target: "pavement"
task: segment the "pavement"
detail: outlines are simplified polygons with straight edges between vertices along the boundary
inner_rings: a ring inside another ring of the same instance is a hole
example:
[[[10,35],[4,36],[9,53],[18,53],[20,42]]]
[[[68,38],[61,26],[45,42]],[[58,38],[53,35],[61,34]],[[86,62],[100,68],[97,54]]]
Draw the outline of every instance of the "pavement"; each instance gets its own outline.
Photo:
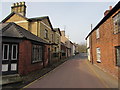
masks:
[[[85,53],[81,53],[75,56],[71,59],[65,62],[47,74],[42,77],[40,77],[40,78],[25,86],[24,88],[118,88],[118,80],[113,77],[107,73],[102,71],[102,70],[95,66],[90,63],[87,59],[87,54]]]

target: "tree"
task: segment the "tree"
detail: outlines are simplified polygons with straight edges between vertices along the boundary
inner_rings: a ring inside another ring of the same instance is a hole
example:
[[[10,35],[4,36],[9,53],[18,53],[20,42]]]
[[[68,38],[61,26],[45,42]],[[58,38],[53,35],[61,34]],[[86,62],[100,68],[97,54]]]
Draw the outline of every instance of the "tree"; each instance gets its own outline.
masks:
[[[78,51],[82,53],[86,53],[86,50],[87,48],[85,43],[81,43],[83,44],[78,44]]]

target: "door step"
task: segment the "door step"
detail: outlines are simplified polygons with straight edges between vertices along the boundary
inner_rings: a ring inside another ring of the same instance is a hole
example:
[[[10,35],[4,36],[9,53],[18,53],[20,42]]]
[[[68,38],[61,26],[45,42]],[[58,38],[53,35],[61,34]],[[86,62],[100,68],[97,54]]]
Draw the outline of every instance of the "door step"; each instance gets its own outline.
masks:
[[[13,74],[11,75],[3,75],[0,79],[0,85],[4,85],[12,83],[22,82],[22,76],[21,78],[19,74]]]

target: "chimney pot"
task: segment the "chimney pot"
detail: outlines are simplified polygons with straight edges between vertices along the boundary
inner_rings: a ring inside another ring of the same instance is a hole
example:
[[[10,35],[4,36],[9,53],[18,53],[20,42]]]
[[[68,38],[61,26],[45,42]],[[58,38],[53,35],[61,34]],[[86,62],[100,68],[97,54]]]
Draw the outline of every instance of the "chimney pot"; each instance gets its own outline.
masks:
[[[109,10],[112,10],[112,6],[109,6]]]
[[[19,5],[18,1],[17,3],[17,7]]]
[[[22,5],[25,5],[25,2],[23,0]]]
[[[22,5],[22,2],[20,2],[20,5]]]
[[[26,15],[26,7],[25,2],[15,2],[17,3],[13,3],[13,5],[11,7],[11,12],[15,12],[20,14],[24,16]],[[21,8],[21,6],[22,6],[22,7]]]
[[[20,5],[20,2],[17,4]]]

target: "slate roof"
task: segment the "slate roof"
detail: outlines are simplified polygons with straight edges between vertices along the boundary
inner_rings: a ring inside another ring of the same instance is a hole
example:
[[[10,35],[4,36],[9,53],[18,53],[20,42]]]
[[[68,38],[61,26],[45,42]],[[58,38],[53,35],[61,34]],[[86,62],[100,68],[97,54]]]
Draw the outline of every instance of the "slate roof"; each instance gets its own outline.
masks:
[[[93,30],[89,33],[85,39],[87,40],[88,36],[95,30],[102,24],[112,15],[119,9],[120,9],[120,1],[119,1],[108,14],[99,22]]]
[[[18,38],[22,38],[31,40],[39,42],[46,44],[49,44],[47,42],[39,37],[37,37],[37,36],[33,34],[29,31],[16,24],[12,22],[8,23],[0,23],[0,28],[1,26],[0,31],[2,31],[2,37],[9,37]]]

